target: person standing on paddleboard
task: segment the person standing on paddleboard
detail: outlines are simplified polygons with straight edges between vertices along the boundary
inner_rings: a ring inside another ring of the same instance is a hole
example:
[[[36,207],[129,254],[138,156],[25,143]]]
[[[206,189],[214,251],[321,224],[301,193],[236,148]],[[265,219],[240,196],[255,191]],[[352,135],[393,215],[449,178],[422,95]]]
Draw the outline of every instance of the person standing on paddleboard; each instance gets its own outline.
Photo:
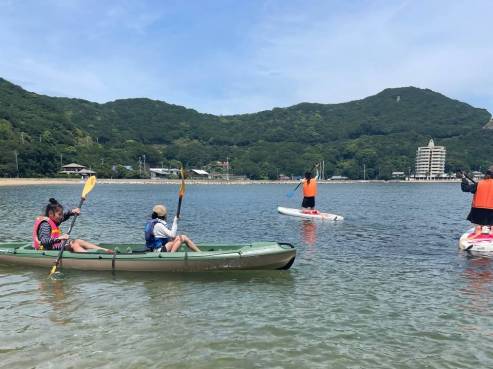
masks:
[[[483,226],[488,226],[490,229],[490,234],[493,235],[493,166],[490,166],[486,172],[483,180],[476,183],[469,180],[463,174],[462,179],[461,188],[463,192],[470,192],[474,194],[471,209],[467,219],[472,223],[476,225],[474,234],[469,237],[474,238],[481,234]]]
[[[315,198],[317,194],[318,164],[315,165],[317,173],[314,179],[311,172],[305,172],[304,179],[302,179],[303,187],[303,199],[301,207],[303,212],[312,211],[315,209]]]

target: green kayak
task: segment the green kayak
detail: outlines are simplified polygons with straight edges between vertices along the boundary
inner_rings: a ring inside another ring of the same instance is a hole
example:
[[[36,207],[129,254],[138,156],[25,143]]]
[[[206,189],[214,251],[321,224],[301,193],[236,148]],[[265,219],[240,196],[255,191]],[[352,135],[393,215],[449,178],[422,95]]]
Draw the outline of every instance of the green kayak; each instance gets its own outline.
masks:
[[[142,245],[128,244],[111,245],[106,243],[100,246],[116,250],[115,255],[98,252],[76,253],[66,251],[63,253],[62,268],[67,269],[110,271],[161,272],[179,272],[221,270],[289,269],[293,263],[296,255],[296,250],[291,244],[274,242],[256,242],[249,244],[224,245],[218,244],[199,244],[200,252],[190,252],[184,245],[175,253],[157,252],[145,252]],[[43,267],[49,269],[53,264],[58,255],[58,251],[39,251],[34,249],[30,243],[0,243],[0,263]]]

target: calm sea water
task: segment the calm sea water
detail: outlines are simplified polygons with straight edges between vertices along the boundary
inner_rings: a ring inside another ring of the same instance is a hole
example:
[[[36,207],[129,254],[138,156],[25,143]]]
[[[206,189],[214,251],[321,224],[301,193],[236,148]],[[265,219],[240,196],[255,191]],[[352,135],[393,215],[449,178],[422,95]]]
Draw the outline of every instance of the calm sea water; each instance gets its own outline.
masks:
[[[471,258],[457,250],[458,237],[468,226],[466,219],[471,197],[460,192],[459,184],[336,184],[320,186],[316,204],[321,209],[343,215],[347,218],[339,224],[308,221],[276,214],[277,205],[297,207],[301,198],[288,199],[285,194],[294,186],[280,185],[208,186],[188,185],[178,229],[198,242],[276,240],[294,243],[298,251],[297,259],[290,271],[226,272],[162,275],[158,274],[100,273],[65,271],[65,279],[58,281],[47,280],[47,270],[0,265],[0,368],[405,368],[493,368],[493,314],[491,310],[493,278],[493,260],[488,258]],[[143,222],[155,203],[165,202],[173,213],[177,202],[177,185],[97,185],[86,203],[74,229],[74,236],[95,241],[141,241]],[[68,206],[77,206],[81,186],[0,187],[0,240],[29,240],[34,217],[50,197],[55,197]]]

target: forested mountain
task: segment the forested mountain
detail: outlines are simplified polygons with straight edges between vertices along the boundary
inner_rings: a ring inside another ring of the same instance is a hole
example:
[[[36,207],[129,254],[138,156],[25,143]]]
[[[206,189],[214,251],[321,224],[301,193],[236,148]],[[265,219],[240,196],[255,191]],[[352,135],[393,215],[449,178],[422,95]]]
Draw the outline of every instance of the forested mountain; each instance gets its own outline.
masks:
[[[426,145],[431,137],[439,145],[447,146],[447,169],[487,167],[493,163],[493,129],[488,129],[491,116],[489,112],[452,99],[430,90],[411,87],[387,89],[378,94],[361,100],[338,104],[303,103],[286,108],[277,108],[252,114],[221,116],[200,113],[192,109],[148,99],[127,99],[101,104],[78,99],[51,97],[33,93],[0,78],[0,176],[17,176],[16,155],[20,177],[55,176],[60,168],[60,163],[76,162],[92,168],[101,177],[133,176],[139,173],[125,170],[120,165],[130,165],[138,169],[138,160],[145,155],[148,166],[174,166],[178,160],[190,168],[204,167],[211,162],[230,158],[232,172],[253,178],[275,178],[279,173],[300,175],[316,161],[325,160],[327,176],[335,174],[361,179],[363,163],[369,178],[388,178],[392,171],[413,171],[416,147]]]

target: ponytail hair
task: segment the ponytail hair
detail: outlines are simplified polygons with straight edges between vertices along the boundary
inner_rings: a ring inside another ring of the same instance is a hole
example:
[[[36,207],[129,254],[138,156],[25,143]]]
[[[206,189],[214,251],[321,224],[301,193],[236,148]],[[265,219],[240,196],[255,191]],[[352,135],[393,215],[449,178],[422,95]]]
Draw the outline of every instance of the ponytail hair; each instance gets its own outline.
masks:
[[[305,177],[307,183],[309,184],[312,177],[312,176],[311,172],[305,172],[304,178]]]
[[[63,211],[63,206],[55,199],[50,197],[49,202],[45,209],[45,216],[49,217],[50,212],[53,213],[57,210],[60,209]]]

